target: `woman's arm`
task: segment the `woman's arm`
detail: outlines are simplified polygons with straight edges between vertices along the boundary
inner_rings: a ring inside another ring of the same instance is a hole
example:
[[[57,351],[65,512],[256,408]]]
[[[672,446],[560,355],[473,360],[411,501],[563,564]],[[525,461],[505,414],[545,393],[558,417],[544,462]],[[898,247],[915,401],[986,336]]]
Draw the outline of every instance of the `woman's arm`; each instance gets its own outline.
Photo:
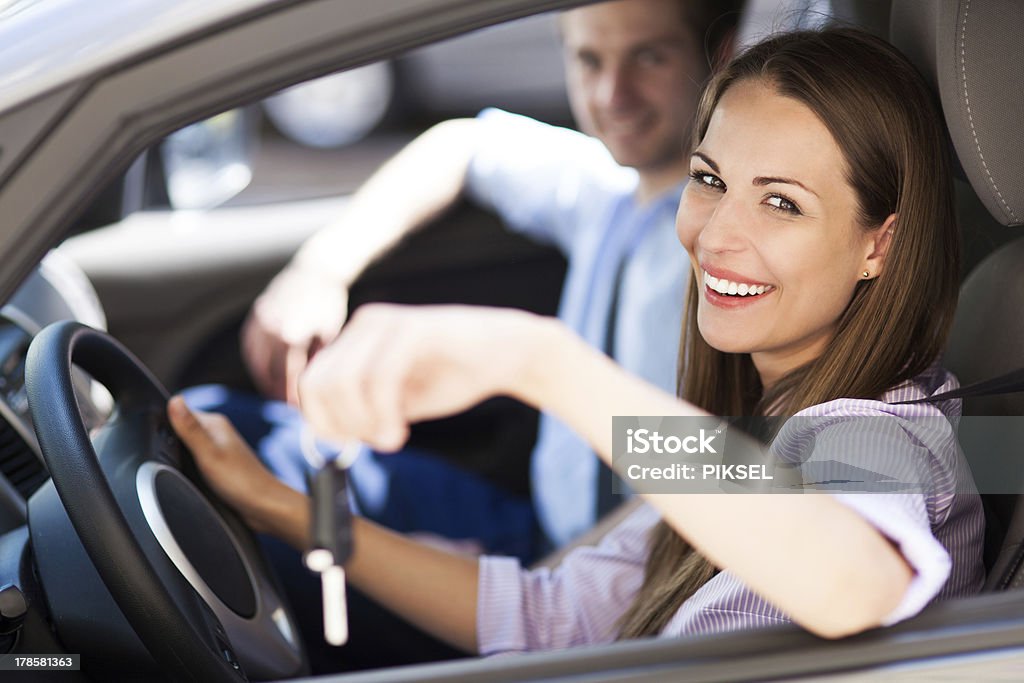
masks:
[[[477,617],[478,559],[456,555],[417,542],[361,518],[354,519],[354,553],[345,570],[350,581],[373,599],[439,639],[468,652],[477,652]]]
[[[729,570],[754,590],[813,632],[826,637],[839,637],[876,626],[898,606],[914,574],[898,550],[878,531],[854,511],[826,495],[644,495],[670,525],[716,565]],[[523,374],[510,393],[527,403],[551,411],[586,438],[605,461],[611,464],[613,415],[708,415],[705,411],[672,397],[623,371],[620,367],[563,329],[549,330],[552,340],[545,344],[544,364],[527,364],[539,371]]]
[[[644,495],[661,516],[715,565],[730,570],[748,586],[791,616],[798,623],[821,636],[840,637],[876,626],[898,606],[914,574],[900,553],[887,539],[857,513],[826,495],[660,495]],[[612,415],[708,415],[705,411],[679,400],[634,377],[560,326],[547,332],[552,339],[543,345],[545,362],[526,364],[536,371],[523,374],[509,392],[525,402],[554,413],[589,441],[605,462],[612,463]]]
[[[475,559],[453,555],[415,542],[360,518],[354,520],[353,554],[345,568],[350,582],[379,602],[424,630],[457,647],[476,653],[476,617],[478,564]],[[168,405],[168,415],[175,430],[191,451],[200,470],[215,492],[239,512],[248,525],[256,531],[281,538],[300,551],[308,549],[310,541],[310,506],[308,497],[281,483],[263,467],[226,418],[221,415],[190,411],[181,397],[174,397]]]
[[[495,394],[506,394],[553,413],[588,440],[606,462],[611,460],[612,415],[669,415],[698,416],[708,414],[632,376],[559,323],[523,313],[459,307],[417,308],[377,306],[368,309],[336,343],[316,358],[300,389],[304,412],[323,437],[358,438],[386,451],[396,449],[406,440],[410,422],[450,414]],[[835,638],[878,625],[901,602],[914,572],[888,539],[852,510],[826,495],[645,495],[675,529],[718,566],[727,569],[812,632]]]

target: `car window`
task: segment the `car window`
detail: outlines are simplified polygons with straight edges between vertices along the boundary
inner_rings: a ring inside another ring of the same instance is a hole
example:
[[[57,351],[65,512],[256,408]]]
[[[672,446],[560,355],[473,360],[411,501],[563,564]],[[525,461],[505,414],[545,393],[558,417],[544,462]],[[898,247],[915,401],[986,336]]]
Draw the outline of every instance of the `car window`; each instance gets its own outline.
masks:
[[[254,104],[226,112],[176,131],[134,164],[121,188],[120,207],[125,212],[144,208],[209,209],[218,206],[241,206],[349,194],[380,164],[426,128],[446,118],[473,116],[485,107],[496,106],[558,124],[570,124],[555,15],[547,13],[481,30],[409,52],[398,58],[316,78],[284,90]],[[116,211],[97,211],[76,232],[110,222]]]

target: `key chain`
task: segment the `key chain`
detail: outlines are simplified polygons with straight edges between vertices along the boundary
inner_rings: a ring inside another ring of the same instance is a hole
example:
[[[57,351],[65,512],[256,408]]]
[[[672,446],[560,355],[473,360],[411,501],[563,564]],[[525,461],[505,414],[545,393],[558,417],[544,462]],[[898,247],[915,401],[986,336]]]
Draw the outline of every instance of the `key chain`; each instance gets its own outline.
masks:
[[[359,442],[347,442],[337,457],[329,461],[322,455],[311,432],[303,428],[301,440],[303,454],[309,464],[317,470],[311,484],[311,529],[312,547],[304,556],[305,566],[321,575],[324,628],[324,639],[333,646],[344,645],[348,639],[348,627],[344,564],[352,554],[352,517],[347,488],[347,471],[362,449]]]

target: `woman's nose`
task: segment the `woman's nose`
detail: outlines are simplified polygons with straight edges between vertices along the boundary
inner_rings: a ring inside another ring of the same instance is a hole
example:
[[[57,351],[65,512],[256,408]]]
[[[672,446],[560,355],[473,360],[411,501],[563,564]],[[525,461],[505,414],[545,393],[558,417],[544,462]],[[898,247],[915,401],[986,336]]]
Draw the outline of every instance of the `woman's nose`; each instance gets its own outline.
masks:
[[[748,244],[747,229],[749,225],[749,218],[744,215],[742,210],[736,203],[723,196],[708,217],[697,237],[697,243],[703,251],[715,253],[719,253],[744,250]]]

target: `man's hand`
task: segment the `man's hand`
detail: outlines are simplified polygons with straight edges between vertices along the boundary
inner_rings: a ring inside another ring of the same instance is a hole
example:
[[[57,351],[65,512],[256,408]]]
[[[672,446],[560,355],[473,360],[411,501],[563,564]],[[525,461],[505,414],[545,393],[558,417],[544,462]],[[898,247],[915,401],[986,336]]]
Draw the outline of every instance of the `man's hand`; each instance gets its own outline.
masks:
[[[288,265],[256,300],[242,332],[242,353],[256,386],[267,396],[297,404],[297,379],[315,353],[336,338],[347,313],[348,286],[376,259],[384,255],[405,236],[438,218],[461,197],[470,161],[481,143],[480,123],[473,119],[455,119],[435,125],[387,162],[351,197],[339,219],[307,239]]]
[[[283,270],[256,300],[242,329],[242,354],[257,388],[268,397],[297,404],[297,380],[314,354],[335,339],[346,317],[348,291],[338,280],[294,265]]]
[[[309,509],[307,497],[280,482],[260,462],[226,417],[220,414],[192,411],[179,395],[169,401],[167,411],[172,427],[191,452],[202,475],[215,493],[238,512],[246,523],[255,531],[267,533],[280,537],[298,548],[303,548],[308,544],[309,522]]]

